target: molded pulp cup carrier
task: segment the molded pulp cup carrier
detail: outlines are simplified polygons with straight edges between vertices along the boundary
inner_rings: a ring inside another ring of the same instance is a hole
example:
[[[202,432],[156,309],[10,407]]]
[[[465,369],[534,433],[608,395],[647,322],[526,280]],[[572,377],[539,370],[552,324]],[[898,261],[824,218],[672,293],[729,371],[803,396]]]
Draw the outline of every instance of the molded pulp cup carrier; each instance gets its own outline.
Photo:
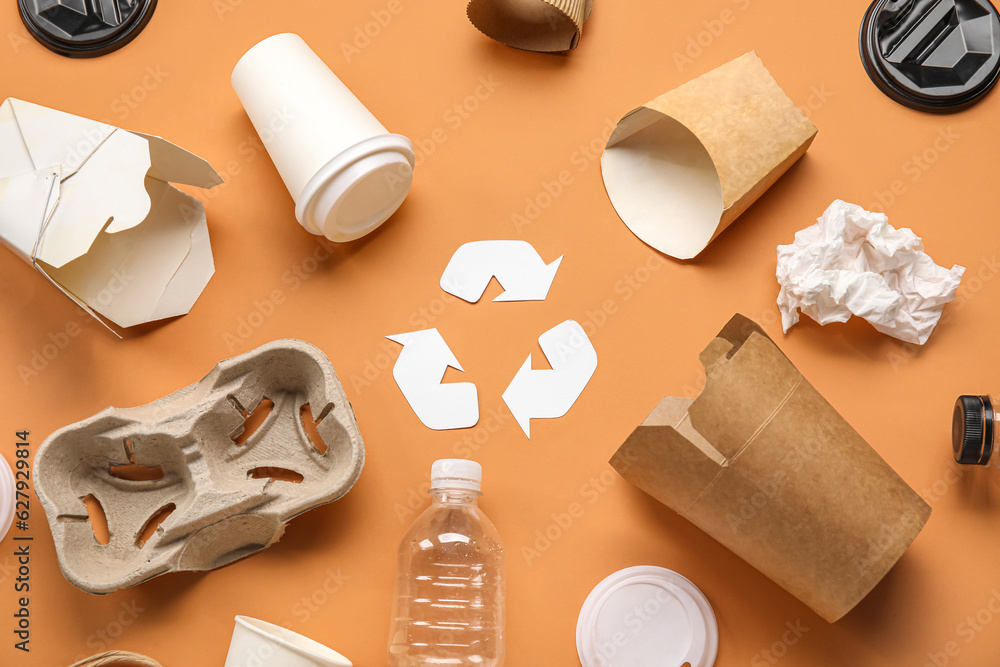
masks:
[[[283,338],[217,364],[203,379],[144,406],[108,409],[56,431],[43,442],[35,456],[35,489],[48,521],[60,567],[68,582],[90,594],[107,594],[173,571],[209,571],[264,550],[278,542],[290,520],[313,508],[339,499],[352,488],[364,468],[364,445],[354,414],[331,362],[321,350],[303,341]],[[85,498],[102,507],[108,531],[105,545],[96,539]],[[315,426],[313,436],[306,429],[309,421]],[[134,480],[127,470],[144,474]],[[253,414],[267,414],[257,424]]]
[[[224,667],[259,667],[263,664],[267,667],[352,667],[352,663],[346,658],[335,651],[319,643],[279,626],[244,616],[236,616],[233,635]]]
[[[272,36],[253,47],[239,60],[232,73],[232,84],[296,205],[296,219],[310,232],[340,243],[354,240],[374,230],[397,210],[410,190],[414,160],[412,143],[402,135],[390,134],[298,35],[287,33]]]

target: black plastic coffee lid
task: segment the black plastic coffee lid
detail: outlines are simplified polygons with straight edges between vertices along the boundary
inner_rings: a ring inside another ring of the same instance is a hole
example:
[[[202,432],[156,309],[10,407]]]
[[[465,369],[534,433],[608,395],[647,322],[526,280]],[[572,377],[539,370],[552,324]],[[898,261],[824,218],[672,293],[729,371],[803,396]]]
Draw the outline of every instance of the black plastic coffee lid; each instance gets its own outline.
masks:
[[[878,0],[869,7],[862,24],[859,38],[862,61],[870,78],[882,92],[899,103],[918,110],[936,112],[956,111],[974,104],[994,86],[1000,75],[1000,16],[989,0]]]
[[[953,414],[952,432],[954,457],[958,463],[966,465],[988,465],[992,454],[994,433],[994,411],[990,396],[978,396],[964,395],[957,399]]]
[[[83,58],[100,56],[119,49],[136,37],[148,23],[157,4],[157,0],[17,0],[22,20],[35,39],[51,50],[63,56]]]

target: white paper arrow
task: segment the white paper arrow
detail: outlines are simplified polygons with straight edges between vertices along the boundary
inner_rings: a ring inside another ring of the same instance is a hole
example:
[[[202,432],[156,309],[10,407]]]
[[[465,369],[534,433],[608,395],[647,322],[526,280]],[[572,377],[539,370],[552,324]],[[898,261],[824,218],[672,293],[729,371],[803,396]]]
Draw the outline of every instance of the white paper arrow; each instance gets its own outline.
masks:
[[[532,356],[530,354],[503,394],[503,398],[526,435],[530,438],[530,418],[558,418],[566,414],[582,393],[597,368],[598,358],[595,350],[581,325],[573,320],[567,320],[539,336],[539,344],[552,368],[536,370],[531,369]]]
[[[505,291],[493,300],[499,302],[545,300],[563,256],[547,266],[529,242],[514,240],[494,240],[465,243],[455,252],[441,278],[440,284],[443,290],[471,303],[479,301],[494,275]]]
[[[393,377],[404,396],[422,423],[429,428],[437,430],[473,427],[479,420],[478,391],[474,383],[441,383],[448,366],[465,371],[437,329],[424,330],[389,336],[388,339],[404,346],[393,368]]]

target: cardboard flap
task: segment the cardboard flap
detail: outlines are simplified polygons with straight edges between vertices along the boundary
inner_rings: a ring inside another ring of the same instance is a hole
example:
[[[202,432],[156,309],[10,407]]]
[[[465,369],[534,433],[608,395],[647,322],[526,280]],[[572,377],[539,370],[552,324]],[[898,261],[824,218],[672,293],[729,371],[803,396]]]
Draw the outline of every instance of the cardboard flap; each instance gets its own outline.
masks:
[[[121,334],[109,325],[98,313],[82,300],[63,286],[51,276],[48,274],[45,265],[33,264],[40,274],[61,293],[72,301],[87,314],[118,338],[122,338]]]
[[[706,386],[696,399],[665,397],[628,439],[615,457],[628,456],[646,461],[665,460],[678,474],[670,478],[671,489],[668,493],[661,486],[665,480],[661,476],[636,483],[652,495],[671,499],[668,504],[684,515],[716,481],[733,458],[749,445],[762,426],[773,417],[801,381],[801,376],[757,325],[742,315],[735,315],[699,356],[706,370]],[[781,370],[768,382],[759,382],[762,368]],[[643,473],[637,469],[629,474],[644,480]]]
[[[733,356],[748,338],[755,333],[774,343],[763,329],[747,317],[737,313],[729,321],[725,326],[700,354],[699,359],[707,372],[719,362]],[[782,356],[786,355],[774,344],[774,350]]]
[[[113,126],[13,98],[8,98],[19,127],[22,139],[36,169],[57,165],[62,166],[64,179],[74,174],[116,130]]]
[[[737,349],[734,343],[723,338],[717,337],[711,341],[702,351],[699,355],[699,359],[705,371],[706,376],[710,375],[715,366],[725,361]]]
[[[148,141],[151,165],[148,175],[166,182],[187,184],[208,189],[225,182],[207,161],[160,137],[136,132],[132,133]]]
[[[97,236],[106,229],[110,233],[132,228],[144,220],[150,209],[150,200],[145,188],[145,175],[149,167],[149,156],[146,141],[127,132],[115,132],[73,177],[63,179],[60,203],[46,229],[38,248],[37,259],[57,268],[87,253]]]
[[[734,346],[726,358],[717,361],[706,378],[706,385],[688,411],[694,428],[730,459],[752,444],[753,438],[768,421],[772,419],[803,381],[801,374],[776,348],[773,342],[766,336],[753,332],[738,348]]]
[[[706,441],[697,434],[686,420],[687,411],[693,399],[667,397],[660,402],[646,420],[633,432],[611,460],[612,466],[632,483],[679,513],[684,514],[718,476],[722,468],[721,455]],[[671,470],[671,475],[660,474],[664,470]]]
[[[200,219],[196,220],[190,236],[190,249],[178,268],[166,286],[161,296],[150,313],[149,320],[153,321],[183,315],[188,313],[214,274],[215,270],[206,217],[203,210]],[[196,199],[190,198],[190,203],[201,205]]]
[[[147,183],[153,204],[142,225],[114,233],[107,230],[100,232],[87,253],[60,267],[47,267],[48,274],[117,326],[127,327],[188,312],[215,272],[201,203],[162,181],[148,178]],[[200,216],[186,215],[178,219],[178,210],[183,207],[200,212]],[[192,243],[196,240],[205,246],[192,253]]]
[[[686,398],[665,397],[658,405],[643,424],[649,426],[670,425],[675,431],[720,468],[725,467],[727,462],[723,454],[711,443],[700,434],[690,420],[689,410],[694,401]]]
[[[730,319],[717,336],[717,338],[726,340],[732,343],[734,347],[738,349],[753,333],[758,334],[770,340],[771,340],[760,326],[748,318],[738,313]]]
[[[21,132],[13,112],[12,100],[8,98],[0,106],[0,178],[4,178],[17,175],[36,170],[21,136]]]

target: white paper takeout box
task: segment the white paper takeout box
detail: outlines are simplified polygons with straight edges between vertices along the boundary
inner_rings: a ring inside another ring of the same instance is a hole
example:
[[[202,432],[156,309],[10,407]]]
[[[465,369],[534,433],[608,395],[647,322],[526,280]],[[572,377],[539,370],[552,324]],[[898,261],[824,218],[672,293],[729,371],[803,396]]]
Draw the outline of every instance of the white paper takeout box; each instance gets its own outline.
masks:
[[[201,202],[168,184],[174,182],[209,188],[224,182],[206,161],[158,137],[136,133],[9,97],[0,107],[0,241],[32,265],[65,294],[92,315],[123,328],[188,313],[215,271],[204,208]]]

